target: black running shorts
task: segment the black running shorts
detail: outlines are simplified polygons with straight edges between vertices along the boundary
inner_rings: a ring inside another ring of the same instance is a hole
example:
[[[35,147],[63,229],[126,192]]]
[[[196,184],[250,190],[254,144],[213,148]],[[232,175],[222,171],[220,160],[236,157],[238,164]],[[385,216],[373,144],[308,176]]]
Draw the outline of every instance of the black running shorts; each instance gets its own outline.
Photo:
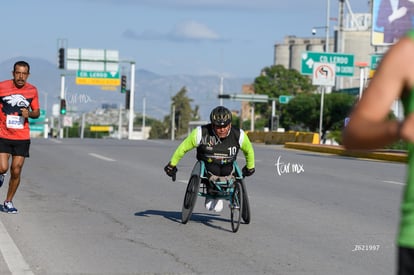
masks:
[[[414,249],[402,247],[399,247],[398,254],[398,275],[410,275],[414,274]]]
[[[31,140],[17,140],[1,139],[0,137],[0,153],[7,153],[12,155],[13,156],[18,156],[29,157],[30,141]]]

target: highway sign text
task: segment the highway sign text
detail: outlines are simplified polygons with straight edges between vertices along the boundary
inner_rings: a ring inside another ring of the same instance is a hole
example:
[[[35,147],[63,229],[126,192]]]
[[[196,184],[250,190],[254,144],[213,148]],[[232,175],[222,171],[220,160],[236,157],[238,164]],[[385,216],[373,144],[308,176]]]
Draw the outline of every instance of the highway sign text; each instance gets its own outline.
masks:
[[[301,73],[307,75],[313,75],[313,67],[315,63],[331,63],[336,65],[336,76],[340,76],[351,77],[354,75],[354,54],[335,53],[313,52],[306,52],[302,54],[301,65]]]

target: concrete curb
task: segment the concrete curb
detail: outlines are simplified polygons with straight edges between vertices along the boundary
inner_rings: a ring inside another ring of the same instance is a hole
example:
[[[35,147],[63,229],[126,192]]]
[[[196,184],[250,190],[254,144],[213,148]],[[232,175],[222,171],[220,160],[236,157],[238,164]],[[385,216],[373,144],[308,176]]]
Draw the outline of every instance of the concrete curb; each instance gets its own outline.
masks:
[[[296,149],[323,153],[334,154],[345,156],[360,158],[364,158],[396,162],[407,163],[408,159],[408,156],[406,152],[399,151],[385,150],[368,150],[364,151],[360,150],[354,150],[352,151],[344,149],[343,146],[329,145],[324,145],[304,143],[292,142],[286,142],[283,147],[287,148]]]

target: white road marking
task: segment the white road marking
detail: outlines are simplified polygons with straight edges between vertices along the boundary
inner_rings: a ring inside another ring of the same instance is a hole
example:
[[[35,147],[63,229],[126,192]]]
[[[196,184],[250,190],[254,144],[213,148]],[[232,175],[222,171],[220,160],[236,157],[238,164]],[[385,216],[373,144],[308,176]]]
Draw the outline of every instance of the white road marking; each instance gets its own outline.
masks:
[[[24,259],[23,256],[6,230],[2,222],[0,220],[0,251],[8,267],[11,274],[16,275],[24,274],[25,275],[34,275],[30,268]]]
[[[89,153],[89,155],[97,158],[100,159],[107,161],[117,161],[111,158],[106,157],[98,154],[93,153]]]
[[[395,181],[391,181],[386,180],[382,181],[382,182],[394,184],[399,185],[405,185],[405,183]]]

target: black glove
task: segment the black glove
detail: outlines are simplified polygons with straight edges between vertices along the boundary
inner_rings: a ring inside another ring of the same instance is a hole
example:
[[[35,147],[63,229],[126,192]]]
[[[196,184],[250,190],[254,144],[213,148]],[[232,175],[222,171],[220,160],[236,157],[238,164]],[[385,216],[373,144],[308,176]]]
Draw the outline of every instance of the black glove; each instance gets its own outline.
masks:
[[[255,170],[255,168],[248,169],[245,165],[242,170],[243,177],[250,176],[254,174]]]
[[[168,176],[172,177],[172,180],[175,181],[176,177],[177,169],[174,165],[173,167],[169,162],[164,168],[164,170]]]

